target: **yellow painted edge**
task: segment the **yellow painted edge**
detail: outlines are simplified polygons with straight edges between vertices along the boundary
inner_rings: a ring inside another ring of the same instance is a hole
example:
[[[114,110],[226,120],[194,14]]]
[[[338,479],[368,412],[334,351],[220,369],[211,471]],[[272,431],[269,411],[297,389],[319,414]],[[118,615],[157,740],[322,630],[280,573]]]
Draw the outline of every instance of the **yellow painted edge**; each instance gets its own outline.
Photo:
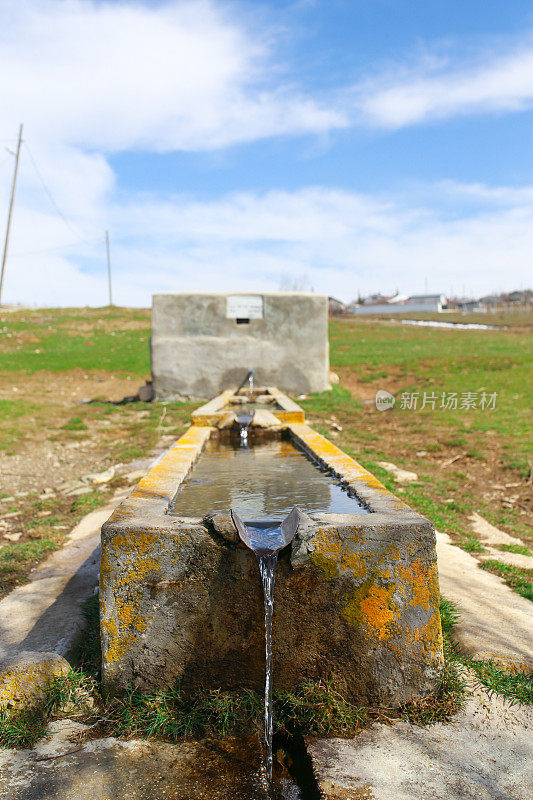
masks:
[[[405,503],[391,493],[377,478],[339,448],[308,425],[295,423],[287,425],[295,436],[332,470],[343,479],[349,482],[356,481],[362,482],[375,491],[390,498],[400,508],[410,508]]]
[[[147,493],[161,497],[173,495],[177,489],[176,478],[179,474],[185,476],[197,459],[206,442],[210,437],[215,428],[192,425],[140,481],[128,499],[132,500],[145,498]]]

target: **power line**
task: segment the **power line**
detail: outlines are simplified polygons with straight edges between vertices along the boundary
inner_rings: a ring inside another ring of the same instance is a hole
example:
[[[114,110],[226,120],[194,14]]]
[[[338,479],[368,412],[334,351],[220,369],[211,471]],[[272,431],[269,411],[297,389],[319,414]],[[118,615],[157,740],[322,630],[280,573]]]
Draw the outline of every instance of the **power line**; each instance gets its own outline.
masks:
[[[32,154],[27,142],[25,140],[24,144],[34,169],[51,204],[57,213],[72,233],[81,241],[87,243],[91,243],[74,228],[59,207],[47,186]]]
[[[79,245],[80,241],[77,241],[49,248],[31,251],[18,252],[10,254],[10,258],[14,258],[35,255],[51,253],[68,249]],[[83,243],[92,245],[100,243],[101,244],[103,240],[101,236],[92,240],[83,240]]]

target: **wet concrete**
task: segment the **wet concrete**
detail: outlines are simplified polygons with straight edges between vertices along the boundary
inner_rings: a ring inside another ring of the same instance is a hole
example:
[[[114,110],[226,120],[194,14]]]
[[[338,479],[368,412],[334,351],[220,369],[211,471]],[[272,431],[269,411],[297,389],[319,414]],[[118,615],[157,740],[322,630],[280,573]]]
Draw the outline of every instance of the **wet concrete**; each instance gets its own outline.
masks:
[[[66,720],[48,725],[48,737],[31,750],[0,750],[0,800],[268,800],[261,775],[261,750],[256,736],[171,744],[139,740],[125,741],[109,738],[82,741],[87,732],[85,726]]]

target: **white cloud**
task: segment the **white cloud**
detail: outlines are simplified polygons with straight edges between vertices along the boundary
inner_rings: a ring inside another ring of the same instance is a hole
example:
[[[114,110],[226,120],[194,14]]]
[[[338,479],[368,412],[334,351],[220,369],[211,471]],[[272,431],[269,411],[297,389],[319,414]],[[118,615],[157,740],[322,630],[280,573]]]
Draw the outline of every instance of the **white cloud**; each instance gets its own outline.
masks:
[[[4,79],[0,86],[0,138],[13,137],[20,121],[45,182],[68,219],[70,229],[52,208],[27,153],[23,149],[4,300],[40,304],[102,304],[107,300],[103,229],[111,228],[116,301],[125,304],[149,304],[151,291],[170,289],[276,288],[286,275],[308,277],[316,290],[350,299],[359,291],[386,290],[422,291],[427,275],[430,289],[446,291],[463,284],[480,293],[527,280],[532,243],[532,188],[497,187],[448,181],[420,187],[395,197],[364,195],[321,187],[290,191],[235,193],[207,203],[181,197],[122,195],[107,159],[109,154],[141,149],[158,152],[211,150],[278,135],[319,134],[351,125],[397,127],[470,111],[525,108],[533,95],[533,52],[524,48],[513,55],[486,58],[482,67],[449,67],[440,59],[427,58],[420,69],[370,80],[353,92],[319,100],[287,80],[287,73],[276,60],[275,37],[236,18],[235,6],[224,7],[211,0],[154,4],[76,0],[1,0],[0,67]],[[8,155],[0,163],[0,222],[5,218],[13,161]]]
[[[258,139],[267,136],[319,132],[346,125],[343,115],[283,83],[266,39],[236,23],[210,0],[175,2],[153,7],[129,3],[96,3],[80,0],[22,0],[16,4],[3,0],[3,25],[0,29],[0,71],[5,78],[0,87],[0,107],[4,109],[2,127],[10,133],[22,119],[33,140],[108,151],[142,148],[161,151],[210,149]]]
[[[106,216],[113,221],[112,257],[114,266],[116,302],[149,306],[151,293],[164,290],[277,289],[285,276],[306,276],[317,291],[350,300],[360,291],[393,290],[422,293],[426,277],[430,291],[471,291],[478,294],[527,282],[533,245],[533,188],[476,187],[482,201],[458,218],[449,218],[446,209],[427,203],[427,197],[440,195],[440,186],[421,187],[418,198],[414,189],[393,199],[314,187],[294,192],[278,191],[229,195],[217,201],[201,203],[174,196],[166,200],[140,198],[128,205],[109,206]],[[106,297],[105,255],[102,243],[86,248],[94,266],[98,257],[101,271],[89,274],[73,266],[73,261],[56,255],[20,257],[8,280],[8,300],[55,304],[104,304]],[[455,192],[458,200],[472,187],[448,184],[447,192]],[[492,195],[500,197],[495,208]]]
[[[501,111],[514,112],[533,107],[533,47],[529,45],[505,54],[486,53],[481,63],[475,66],[425,59],[420,67],[410,70],[401,65],[383,75],[367,81],[354,88],[352,98],[359,123],[394,129],[433,120],[472,113]]]

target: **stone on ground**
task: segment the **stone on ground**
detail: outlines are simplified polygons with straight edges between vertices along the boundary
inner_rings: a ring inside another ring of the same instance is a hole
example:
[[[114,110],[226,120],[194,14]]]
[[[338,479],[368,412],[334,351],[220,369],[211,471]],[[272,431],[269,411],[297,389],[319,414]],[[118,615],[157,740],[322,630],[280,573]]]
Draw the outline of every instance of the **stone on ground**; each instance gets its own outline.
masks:
[[[495,559],[503,563],[523,569],[533,569],[533,557],[517,553],[502,551],[489,547],[486,553],[480,553],[479,556],[480,560],[483,561]]]
[[[533,796],[533,707],[514,705],[495,695],[490,696],[482,689],[477,689],[451,723],[439,723],[424,728],[403,722],[390,726],[377,724],[350,740],[335,739],[310,741],[309,750],[315,772],[325,800],[527,800]]]
[[[40,653],[20,651],[0,661],[0,707],[18,705],[27,705],[42,696],[44,687],[55,677],[66,674],[70,671],[70,665],[64,658],[56,653]]]
[[[437,533],[437,553],[440,590],[442,595],[456,604],[460,615],[460,621],[454,629],[454,635],[461,647],[469,656],[479,659],[492,659],[533,670],[533,603],[512,591],[499,577],[479,568],[478,563],[471,555],[453,545],[447,534]]]
[[[398,483],[406,483],[418,481],[418,477],[417,473],[403,469],[390,462],[378,461],[377,464],[382,468],[391,474]]]

